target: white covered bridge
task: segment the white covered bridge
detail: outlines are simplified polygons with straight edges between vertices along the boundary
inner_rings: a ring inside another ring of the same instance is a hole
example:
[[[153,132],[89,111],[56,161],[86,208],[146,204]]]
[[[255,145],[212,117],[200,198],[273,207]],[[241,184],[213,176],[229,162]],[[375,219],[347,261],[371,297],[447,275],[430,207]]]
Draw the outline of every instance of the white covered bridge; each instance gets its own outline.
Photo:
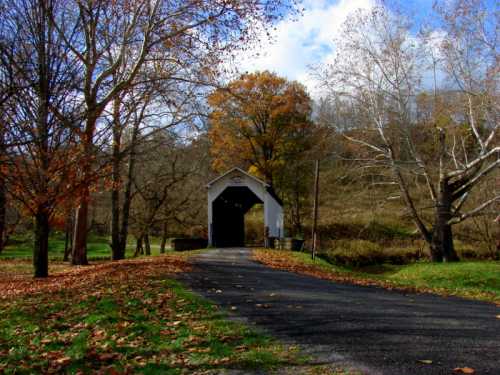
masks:
[[[239,168],[235,167],[212,181],[208,185],[208,223],[209,245],[219,247],[232,247],[245,246],[245,230],[244,215],[256,204],[263,204],[264,210],[264,226],[263,230],[266,238],[283,238],[283,227],[284,218],[282,202],[275,194],[270,185],[251,175]]]

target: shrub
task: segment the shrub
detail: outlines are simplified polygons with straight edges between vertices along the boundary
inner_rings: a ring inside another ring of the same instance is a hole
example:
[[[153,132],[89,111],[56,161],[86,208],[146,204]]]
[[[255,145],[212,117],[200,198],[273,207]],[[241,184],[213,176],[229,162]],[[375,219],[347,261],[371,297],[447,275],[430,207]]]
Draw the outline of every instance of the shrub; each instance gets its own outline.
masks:
[[[454,241],[455,249],[460,259],[469,260],[480,260],[495,259],[497,255],[486,247],[473,246],[469,244],[466,244],[460,241]]]
[[[406,247],[384,247],[379,244],[365,240],[336,240],[331,242],[327,250],[320,252],[320,255],[333,263],[349,267],[362,267],[366,266],[386,263],[397,264],[405,264],[414,262],[426,256],[423,247],[418,246]]]
[[[340,240],[344,239],[359,240],[364,240],[379,243],[387,243],[396,240],[408,240],[417,238],[418,237],[404,228],[392,225],[389,225],[375,221],[372,221],[368,223],[333,223],[320,225],[318,228],[319,237],[323,239]]]

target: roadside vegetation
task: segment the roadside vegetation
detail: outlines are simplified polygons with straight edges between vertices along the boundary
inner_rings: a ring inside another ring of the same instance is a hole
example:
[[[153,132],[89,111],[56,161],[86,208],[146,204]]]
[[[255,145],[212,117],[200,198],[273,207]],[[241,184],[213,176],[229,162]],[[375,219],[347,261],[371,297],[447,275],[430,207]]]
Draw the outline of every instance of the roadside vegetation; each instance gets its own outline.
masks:
[[[352,375],[360,373],[332,365],[309,364],[310,357],[302,354],[300,347],[285,345],[261,332],[230,319],[227,312],[186,290],[175,278],[175,274],[190,271],[189,259],[200,250],[113,262],[101,261],[85,267],[73,267],[64,262],[50,262],[51,277],[32,280],[30,263],[17,260],[0,262],[0,309],[2,313],[0,324],[0,374],[62,373],[73,374],[89,373],[196,374],[219,374],[227,370],[240,370],[248,372],[265,370],[271,374],[278,370],[280,374],[311,374]]]
[[[433,293],[445,296],[455,296],[492,302],[500,305],[500,261],[467,261],[448,263],[415,262],[411,264],[399,265],[383,263],[360,267],[349,267],[332,264],[320,255],[313,260],[310,254],[305,252],[297,252],[269,249],[256,249],[253,253],[253,259],[274,268],[304,274],[332,281],[360,285],[367,285],[418,293]]]
[[[0,306],[3,315],[0,324],[0,372],[7,374],[50,373],[59,372],[70,373],[103,371],[107,373],[156,373],[169,374],[214,372],[226,368],[259,368],[270,369],[279,365],[293,364],[300,359],[296,350],[284,347],[275,341],[240,324],[228,321],[224,313],[212,304],[188,292],[171,277],[190,268],[186,256],[173,255],[113,263],[105,263],[78,269],[52,268],[54,276],[45,280],[34,281],[28,276],[15,280],[15,291],[1,295]]]

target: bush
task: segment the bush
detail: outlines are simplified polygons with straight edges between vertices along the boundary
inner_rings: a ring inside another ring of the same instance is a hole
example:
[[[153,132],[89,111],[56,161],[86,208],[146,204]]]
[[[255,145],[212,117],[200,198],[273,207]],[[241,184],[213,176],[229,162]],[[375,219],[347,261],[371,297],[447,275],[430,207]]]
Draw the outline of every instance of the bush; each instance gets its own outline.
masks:
[[[366,266],[386,263],[397,264],[406,264],[414,262],[426,256],[422,247],[417,246],[407,247],[385,247],[371,241],[363,240],[337,240],[331,242],[329,249],[320,252],[320,255],[333,263],[349,267],[362,267]]]
[[[409,240],[418,238],[418,235],[415,235],[405,228],[392,225],[389,225],[375,221],[367,223],[333,223],[321,225],[318,228],[318,233],[321,239],[342,240],[342,239],[363,240],[379,243],[387,243],[396,240]]]
[[[496,254],[487,248],[483,246],[483,247],[469,245],[464,243],[460,241],[454,241],[455,249],[460,259],[469,260],[481,260],[494,259],[496,258]]]

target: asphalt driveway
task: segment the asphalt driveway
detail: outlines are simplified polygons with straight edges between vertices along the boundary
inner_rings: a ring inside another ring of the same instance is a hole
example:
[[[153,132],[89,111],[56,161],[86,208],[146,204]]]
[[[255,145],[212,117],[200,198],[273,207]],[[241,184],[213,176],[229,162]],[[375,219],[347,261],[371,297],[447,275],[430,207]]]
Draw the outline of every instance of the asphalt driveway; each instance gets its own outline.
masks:
[[[311,351],[319,361],[338,363],[356,367],[368,374],[454,374],[453,369],[459,367],[474,368],[477,374],[491,374],[500,375],[500,319],[495,317],[500,313],[500,308],[491,304],[424,294],[409,294],[372,287],[344,285],[296,274],[272,269],[249,260],[250,249],[214,249],[195,258],[193,272],[184,275],[182,280],[196,292],[227,308],[234,314],[263,329],[276,337],[289,343],[296,343]]]

